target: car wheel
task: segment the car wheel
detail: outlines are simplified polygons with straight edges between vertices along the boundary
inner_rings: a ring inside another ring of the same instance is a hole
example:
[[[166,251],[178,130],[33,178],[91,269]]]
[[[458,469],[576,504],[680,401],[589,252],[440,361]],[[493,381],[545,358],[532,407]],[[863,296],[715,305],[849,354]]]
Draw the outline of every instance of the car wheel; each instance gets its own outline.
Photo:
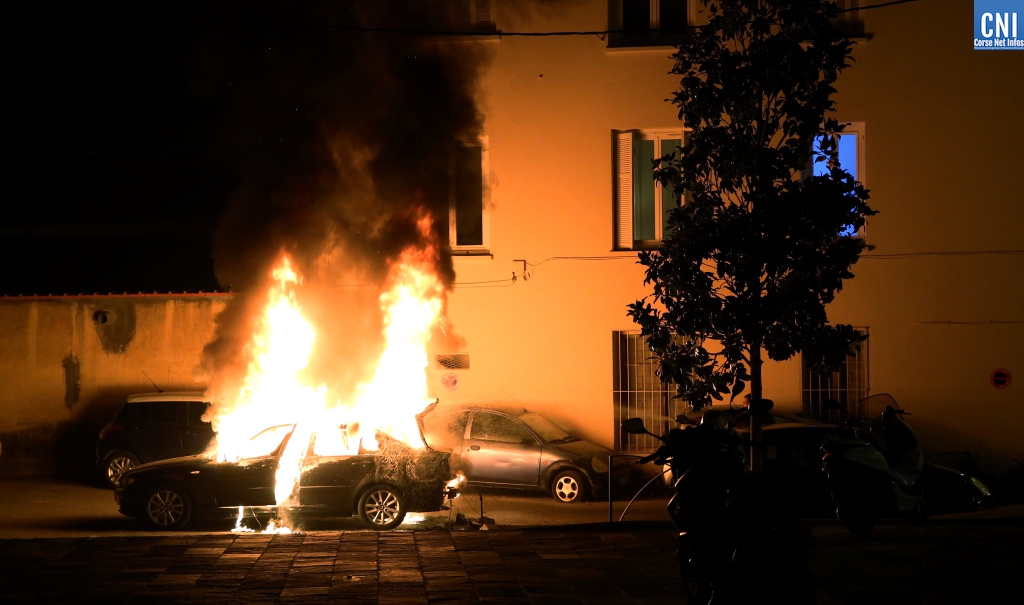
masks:
[[[373,529],[380,530],[390,530],[401,524],[406,515],[406,506],[401,492],[396,488],[382,484],[369,487],[361,496],[358,503],[358,516],[364,524]]]
[[[173,530],[182,528],[190,521],[192,510],[192,503],[191,498],[185,490],[174,484],[161,484],[147,490],[141,504],[141,518],[148,527],[158,530]]]
[[[585,501],[587,496],[585,484],[583,478],[577,471],[571,470],[564,470],[556,472],[551,483],[551,491],[554,498],[559,501],[565,503],[577,503]]]
[[[120,451],[114,451],[106,457],[103,467],[103,478],[106,485],[111,488],[115,488],[119,485],[121,476],[127,471],[139,464],[138,458],[131,453]]]

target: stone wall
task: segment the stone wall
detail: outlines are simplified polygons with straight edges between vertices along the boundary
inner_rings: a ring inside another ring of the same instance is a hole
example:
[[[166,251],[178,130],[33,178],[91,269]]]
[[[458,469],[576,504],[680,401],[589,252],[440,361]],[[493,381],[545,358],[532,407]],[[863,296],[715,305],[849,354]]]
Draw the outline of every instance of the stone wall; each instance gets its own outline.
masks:
[[[217,314],[223,309],[232,295],[221,293],[20,297],[0,298],[0,444],[0,475],[54,474],[85,477],[91,472],[97,433],[112,418],[128,394],[161,390],[197,390],[205,387],[196,372],[205,344],[212,338]]]

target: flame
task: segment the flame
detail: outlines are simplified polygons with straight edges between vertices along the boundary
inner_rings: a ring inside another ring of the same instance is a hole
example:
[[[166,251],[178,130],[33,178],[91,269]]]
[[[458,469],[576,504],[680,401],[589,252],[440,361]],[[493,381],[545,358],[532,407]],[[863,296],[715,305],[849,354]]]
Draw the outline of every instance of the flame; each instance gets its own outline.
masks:
[[[425,371],[428,365],[427,345],[433,328],[441,318],[444,305],[444,289],[431,264],[434,251],[430,246],[424,249],[406,248],[398,261],[392,264],[389,276],[390,289],[381,295],[380,300],[384,313],[386,346],[371,382],[363,386],[358,392],[354,412],[359,421],[360,432],[364,445],[375,450],[375,438],[369,427],[386,433],[415,447],[424,447],[415,417],[430,402]]]
[[[428,365],[427,345],[433,330],[443,321],[446,291],[434,268],[438,252],[437,243],[430,239],[430,218],[421,218],[417,225],[427,244],[407,247],[391,264],[379,301],[383,312],[385,347],[370,381],[357,387],[353,401],[331,401],[326,385],[312,386],[305,383],[303,373],[309,364],[317,331],[304,316],[296,295],[303,282],[284,252],[271,272],[266,304],[256,322],[246,351],[250,360],[242,384],[226,402],[218,402],[210,419],[217,434],[216,455],[219,460],[237,460],[250,438],[265,428],[280,425],[295,426],[279,459],[275,480],[275,498],[278,505],[284,504],[293,496],[314,427],[327,426],[347,428],[347,438],[333,443],[318,438],[316,445],[319,454],[337,455],[377,449],[376,432],[381,431],[414,447],[424,447],[415,417],[430,402],[425,371]]]

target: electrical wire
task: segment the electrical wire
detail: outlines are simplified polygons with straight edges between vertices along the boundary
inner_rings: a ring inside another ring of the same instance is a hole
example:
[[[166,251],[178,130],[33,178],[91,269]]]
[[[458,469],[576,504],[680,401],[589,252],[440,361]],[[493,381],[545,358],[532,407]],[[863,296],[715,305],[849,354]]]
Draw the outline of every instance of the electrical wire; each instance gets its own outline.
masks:
[[[934,320],[932,321],[919,321],[915,323],[920,324],[947,325],[1011,325],[1024,324],[1024,321],[1020,320],[999,320],[977,321],[965,321],[943,320]]]
[[[983,250],[981,251],[931,251],[902,253],[882,254],[862,254],[859,258],[877,260],[895,260],[928,256],[975,256],[998,255],[1024,255],[1024,250]]]

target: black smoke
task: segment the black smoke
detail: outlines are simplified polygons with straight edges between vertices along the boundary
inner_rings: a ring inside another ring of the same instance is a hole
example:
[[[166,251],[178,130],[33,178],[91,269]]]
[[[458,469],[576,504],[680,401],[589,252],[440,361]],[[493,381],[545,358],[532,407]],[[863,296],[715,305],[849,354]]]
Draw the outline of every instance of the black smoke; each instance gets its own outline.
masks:
[[[217,338],[206,347],[204,364],[214,381],[231,381],[243,372],[252,319],[262,306],[270,269],[284,251],[290,255],[307,281],[302,302],[320,336],[311,381],[325,381],[338,392],[353,385],[379,350],[381,319],[377,297],[389,265],[407,245],[425,243],[414,222],[422,210],[434,218],[434,239],[445,242],[448,224],[450,161],[455,147],[477,142],[484,120],[477,106],[477,82],[489,58],[488,44],[475,36],[434,35],[430,32],[473,31],[456,1],[362,1],[210,3],[198,7],[189,29],[194,35],[190,57],[196,95],[220,99],[223,115],[220,137],[225,152],[217,158],[237,178],[214,237],[214,260],[218,281],[239,294],[218,320]],[[450,258],[438,253],[436,269],[449,287],[455,280]]]

